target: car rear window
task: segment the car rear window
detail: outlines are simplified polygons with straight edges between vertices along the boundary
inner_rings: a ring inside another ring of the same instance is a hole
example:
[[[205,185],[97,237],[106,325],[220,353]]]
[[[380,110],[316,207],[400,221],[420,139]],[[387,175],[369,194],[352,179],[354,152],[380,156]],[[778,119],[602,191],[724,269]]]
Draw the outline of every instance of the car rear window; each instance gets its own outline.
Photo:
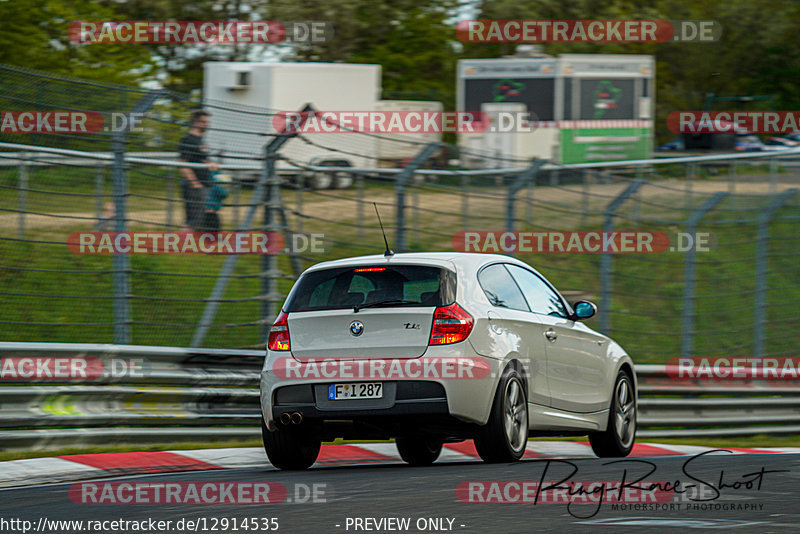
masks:
[[[456,274],[446,269],[436,267],[408,265],[384,265],[335,268],[309,272],[303,275],[294,286],[288,298],[284,309],[287,313],[292,312],[338,309],[367,305],[385,301],[404,301],[401,303],[391,303],[386,305],[395,306],[445,306],[455,302]]]

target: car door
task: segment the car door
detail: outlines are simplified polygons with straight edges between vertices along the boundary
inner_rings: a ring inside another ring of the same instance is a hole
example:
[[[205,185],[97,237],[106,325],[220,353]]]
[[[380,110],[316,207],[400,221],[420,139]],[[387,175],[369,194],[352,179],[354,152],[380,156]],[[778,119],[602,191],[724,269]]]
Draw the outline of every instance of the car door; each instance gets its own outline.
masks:
[[[608,393],[605,389],[607,368],[606,355],[606,338],[594,332],[583,324],[570,319],[571,312],[558,292],[543,278],[532,271],[509,263],[508,270],[521,289],[532,312],[543,326],[542,331],[547,358],[544,372],[548,385],[552,407],[566,411],[585,413],[598,411],[608,408]]]
[[[498,263],[487,266],[478,273],[478,280],[493,309],[488,312],[490,327],[493,331],[492,339],[476,340],[473,345],[480,354],[500,354],[504,356],[510,353],[516,353],[524,366],[528,381],[528,402],[545,405],[549,405],[550,401],[547,380],[544,374],[544,366],[546,356],[542,325],[531,321],[535,316],[531,314],[525,298],[503,264]]]

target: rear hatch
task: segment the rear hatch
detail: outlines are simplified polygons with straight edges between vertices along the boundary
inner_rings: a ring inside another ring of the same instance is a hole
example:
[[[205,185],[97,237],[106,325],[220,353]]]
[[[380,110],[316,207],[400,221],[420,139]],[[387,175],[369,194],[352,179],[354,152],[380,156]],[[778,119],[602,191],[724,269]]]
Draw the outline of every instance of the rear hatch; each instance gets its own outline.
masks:
[[[300,278],[289,296],[284,310],[287,314],[292,356],[301,361],[311,359],[418,358],[427,350],[435,307],[451,304],[455,299],[455,273],[445,268],[419,265],[377,265],[371,266],[341,267],[308,272]]]

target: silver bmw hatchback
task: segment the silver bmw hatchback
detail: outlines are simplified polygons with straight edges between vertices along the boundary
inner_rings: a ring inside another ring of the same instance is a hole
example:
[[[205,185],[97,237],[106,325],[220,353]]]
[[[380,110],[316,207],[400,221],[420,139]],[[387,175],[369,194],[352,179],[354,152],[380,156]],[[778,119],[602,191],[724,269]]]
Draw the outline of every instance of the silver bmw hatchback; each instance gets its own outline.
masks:
[[[596,306],[587,300],[569,304],[550,282],[533,268],[514,258],[501,255],[457,253],[410,253],[358,257],[320,263],[305,271],[291,290],[269,334],[267,354],[261,376],[262,433],[265,449],[271,464],[283,469],[304,469],[315,463],[322,442],[336,439],[394,439],[402,459],[412,465],[429,465],[437,459],[444,443],[473,439],[480,457],[487,462],[510,462],[523,457],[529,436],[588,435],[593,451],[600,457],[625,457],[632,449],[636,432],[637,386],[633,361],[617,343],[580,322],[596,314]]]

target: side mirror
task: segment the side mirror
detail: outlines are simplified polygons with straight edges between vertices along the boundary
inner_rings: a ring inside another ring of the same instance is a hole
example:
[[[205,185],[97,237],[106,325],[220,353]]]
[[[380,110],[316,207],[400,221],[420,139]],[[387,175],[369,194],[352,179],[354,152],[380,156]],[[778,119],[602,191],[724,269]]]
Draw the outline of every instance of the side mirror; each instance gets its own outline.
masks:
[[[595,304],[589,301],[578,301],[573,305],[574,311],[574,318],[577,320],[581,320],[590,318],[594,316],[597,312],[597,308]]]

